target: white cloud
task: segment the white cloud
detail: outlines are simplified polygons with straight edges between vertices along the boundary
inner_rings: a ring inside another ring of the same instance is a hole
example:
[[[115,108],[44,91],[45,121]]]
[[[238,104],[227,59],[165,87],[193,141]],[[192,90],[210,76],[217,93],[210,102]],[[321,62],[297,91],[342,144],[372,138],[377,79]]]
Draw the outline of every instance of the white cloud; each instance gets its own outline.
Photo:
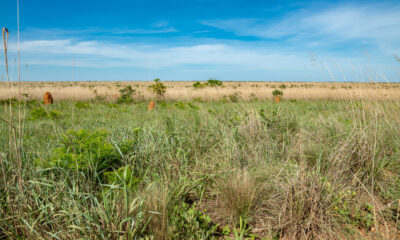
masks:
[[[178,32],[178,30],[176,28],[172,27],[166,27],[166,28],[148,29],[133,29],[119,30],[115,30],[110,33],[117,34],[154,34],[167,33]]]
[[[348,41],[370,44],[376,44],[382,47],[391,49],[389,51],[399,50],[400,34],[400,5],[390,6],[368,5],[362,6],[344,6],[318,10],[303,10],[289,14],[279,21],[272,22],[268,20],[258,19],[240,19],[214,20],[202,21],[203,24],[232,32],[240,36],[253,36],[268,39],[293,39],[305,41],[319,41],[323,43],[334,43]]]
[[[290,65],[294,70],[299,68],[295,66],[301,66],[309,59],[289,54],[276,54],[278,53],[260,51],[260,49],[248,47],[249,48],[220,43],[210,44],[200,44],[189,46],[179,46],[175,47],[152,45],[124,44],[117,44],[98,41],[75,41],[71,39],[65,39],[61,40],[47,40],[25,41],[21,42],[21,50],[28,64],[34,64],[63,65],[71,66],[71,56],[75,54],[77,62],[77,66],[86,67],[121,67],[125,66],[151,68],[174,67],[184,65],[220,65],[235,66],[242,69],[260,69],[264,70],[268,69],[273,70],[283,69]],[[15,44],[10,46],[10,50],[15,50]]]

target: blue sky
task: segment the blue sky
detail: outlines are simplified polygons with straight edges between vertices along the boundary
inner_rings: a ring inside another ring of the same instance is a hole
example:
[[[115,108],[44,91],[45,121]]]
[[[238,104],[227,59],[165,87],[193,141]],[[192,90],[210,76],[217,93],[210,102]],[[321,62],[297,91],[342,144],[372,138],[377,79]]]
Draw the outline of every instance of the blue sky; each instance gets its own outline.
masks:
[[[400,63],[395,60],[394,54],[400,55],[400,1],[332,1],[314,2],[308,1],[204,0],[137,1],[73,0],[20,0],[20,35],[23,67],[23,80],[32,81],[38,80],[55,81],[84,80],[151,80],[158,77],[164,80],[204,80],[215,78],[223,80],[267,81],[400,81]],[[10,30],[9,55],[11,70],[15,72],[16,45],[16,0],[3,0],[0,24]],[[0,65],[5,61],[3,53],[0,57]],[[4,64],[0,73],[4,75]]]

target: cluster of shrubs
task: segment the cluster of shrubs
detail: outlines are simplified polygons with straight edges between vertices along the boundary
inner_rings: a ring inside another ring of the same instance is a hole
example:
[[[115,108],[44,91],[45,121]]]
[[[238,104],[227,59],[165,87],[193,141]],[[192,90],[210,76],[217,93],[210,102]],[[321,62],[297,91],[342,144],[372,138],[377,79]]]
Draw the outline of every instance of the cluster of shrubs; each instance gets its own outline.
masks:
[[[199,81],[195,82],[193,85],[194,88],[197,89],[204,88],[209,86],[210,87],[221,87],[223,85],[222,82],[222,81],[215,79],[210,79],[206,82],[202,83]]]
[[[136,93],[136,90],[132,88],[133,87],[129,85],[119,90],[120,94],[120,95],[117,100],[118,105],[119,104],[127,104],[135,102],[133,97]],[[164,97],[167,88],[158,78],[153,80],[155,84],[153,84],[148,87],[154,94],[157,98],[161,99]]]

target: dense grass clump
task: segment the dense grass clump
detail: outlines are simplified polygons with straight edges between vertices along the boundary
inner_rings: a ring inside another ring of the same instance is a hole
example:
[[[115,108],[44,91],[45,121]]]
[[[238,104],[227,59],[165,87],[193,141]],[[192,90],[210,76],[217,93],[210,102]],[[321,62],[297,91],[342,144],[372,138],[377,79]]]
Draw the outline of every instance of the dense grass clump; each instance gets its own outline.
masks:
[[[237,97],[229,101],[207,102],[159,102],[153,111],[147,111],[147,102],[129,101],[132,92],[121,92],[121,104],[116,105],[100,101],[90,103],[66,101],[59,101],[47,107],[16,102],[12,102],[13,116],[6,101],[0,108],[5,120],[0,123],[0,238],[19,239],[196,239],[361,239],[370,237],[393,239],[400,237],[400,117],[399,102],[335,101],[282,101],[278,104],[271,101],[254,100],[248,103]],[[23,110],[19,120],[16,112],[20,106]]]

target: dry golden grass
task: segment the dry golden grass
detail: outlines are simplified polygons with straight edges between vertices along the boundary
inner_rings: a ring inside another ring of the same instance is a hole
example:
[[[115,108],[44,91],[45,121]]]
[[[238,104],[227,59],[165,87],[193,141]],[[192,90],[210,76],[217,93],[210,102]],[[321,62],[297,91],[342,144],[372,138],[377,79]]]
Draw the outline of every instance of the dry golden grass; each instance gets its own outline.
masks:
[[[165,100],[171,100],[188,101],[194,99],[200,99],[204,101],[218,100],[231,95],[236,95],[240,98],[246,100],[257,99],[272,99],[272,91],[275,89],[280,89],[284,92],[283,99],[295,99],[318,100],[322,99],[331,100],[349,100],[354,99],[377,100],[400,100],[400,83],[345,83],[299,82],[223,82],[223,87],[208,87],[201,89],[196,89],[192,87],[194,82],[162,82],[168,87],[165,96]],[[79,100],[89,100],[99,96],[112,101],[119,95],[119,89],[129,85],[136,89],[136,94],[135,98],[151,100],[155,97],[148,87],[153,82],[22,82],[21,87],[22,93],[26,93],[30,98],[41,98],[44,92],[49,91],[53,93],[54,100],[64,100],[68,99]],[[5,83],[0,83],[0,98],[18,97],[18,85],[15,83],[10,87]],[[280,88],[284,84],[286,88]]]

